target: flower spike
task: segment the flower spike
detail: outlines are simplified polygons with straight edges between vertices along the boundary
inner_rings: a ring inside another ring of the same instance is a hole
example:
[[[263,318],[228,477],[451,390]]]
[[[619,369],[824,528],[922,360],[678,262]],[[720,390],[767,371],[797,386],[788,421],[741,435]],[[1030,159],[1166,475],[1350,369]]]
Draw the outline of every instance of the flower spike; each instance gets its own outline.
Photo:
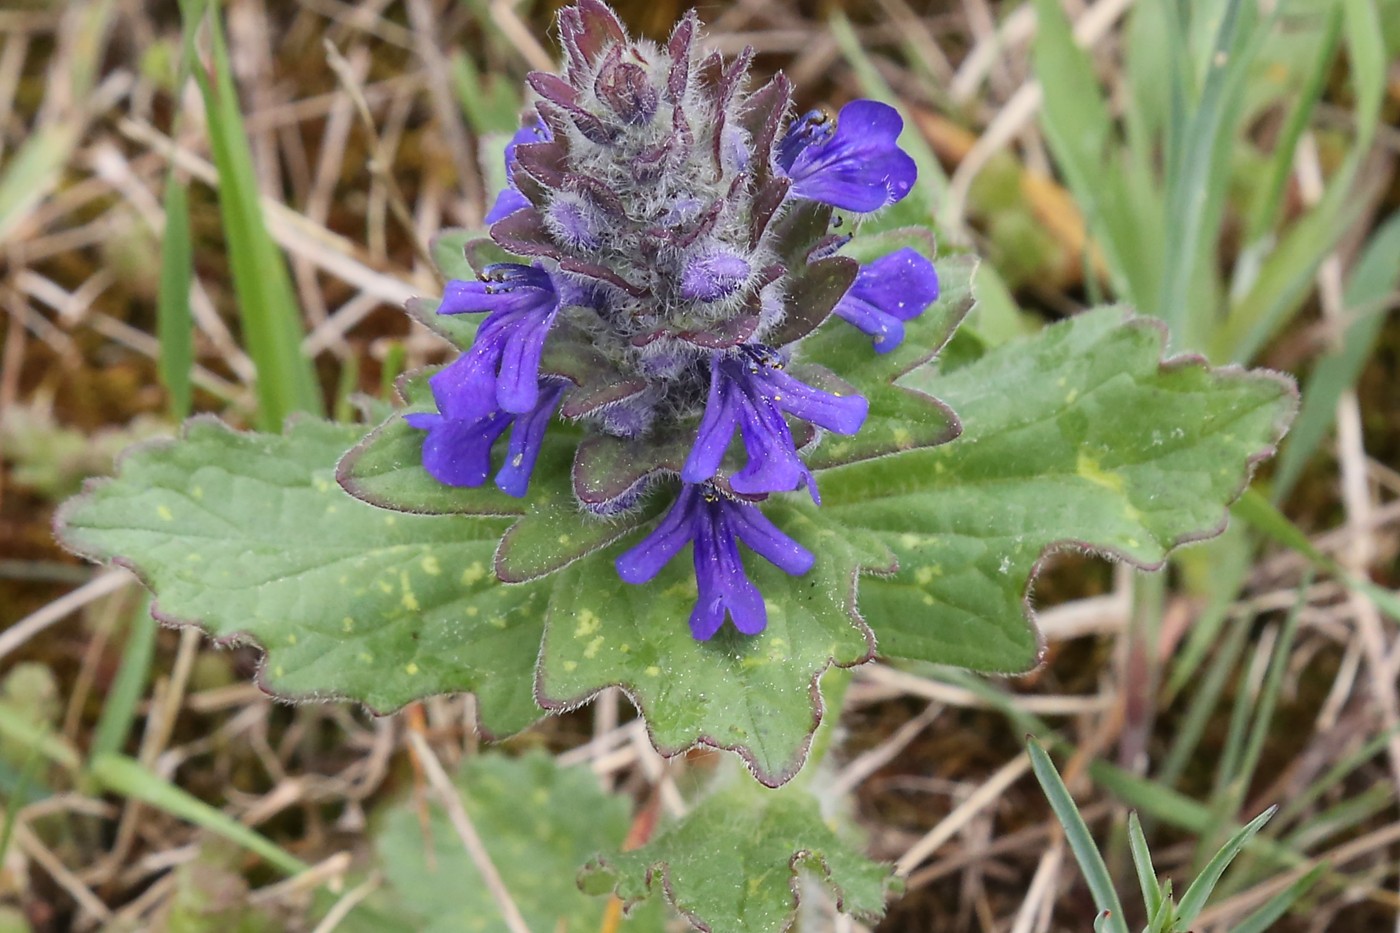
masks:
[[[534,109],[505,150],[508,182],[488,214],[489,234],[473,255],[502,250],[533,263],[507,262],[482,268],[481,280],[449,282],[439,312],[485,315],[468,350],[429,380],[438,412],[409,414],[408,423],[426,432],[421,453],[426,471],[448,485],[482,485],[495,469],[495,484],[512,496],[525,497],[550,423],[557,416],[580,422],[584,438],[568,480],[582,510],[613,515],[638,509],[657,478],[680,474],[681,495],[650,536],[617,562],[624,580],[642,584],[690,542],[700,596],[690,622],[695,638],[709,638],[730,618],[741,633],[757,633],[767,624],[763,598],[744,571],[739,542],[791,573],[805,573],[813,557],[765,518],[757,501],[803,488],[820,504],[816,479],[803,456],[818,429],[854,435],[866,420],[870,404],[835,374],[817,367],[788,371],[804,339],[836,315],[873,337],[878,353],[899,345],[905,324],[937,297],[938,278],[925,258],[907,249],[862,266],[839,253],[849,238],[835,235],[832,209],[871,212],[903,198],[916,179],[914,161],[896,145],[903,124],[893,108],[868,99],[848,103],[834,120],[817,111],[791,120],[792,87],[781,74],[759,87],[750,87],[751,50],[729,60],[701,49],[699,16],[686,13],[664,45],[633,39],[603,0],[578,0],[558,13],[566,66],[561,73],[531,72]],[[732,469],[725,462],[737,434],[743,449]],[[491,452],[504,437],[504,463]]]

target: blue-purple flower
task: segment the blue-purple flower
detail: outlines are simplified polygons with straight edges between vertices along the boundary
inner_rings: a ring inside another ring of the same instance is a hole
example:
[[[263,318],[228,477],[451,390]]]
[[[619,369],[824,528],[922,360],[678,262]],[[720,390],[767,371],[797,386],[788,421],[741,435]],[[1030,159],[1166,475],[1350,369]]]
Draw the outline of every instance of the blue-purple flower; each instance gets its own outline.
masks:
[[[495,202],[485,218],[486,224],[492,224],[529,205],[529,202],[517,187],[513,177],[516,165],[515,158],[516,147],[520,145],[551,140],[552,137],[547,127],[536,119],[531,118],[516,132],[505,148],[504,159],[506,169],[507,187],[499,193]]]
[[[449,283],[438,312],[444,314],[485,313],[489,315],[479,328],[472,346],[449,370],[461,368],[460,375],[451,376],[452,390],[447,394],[451,417],[481,417],[498,408],[518,415],[535,409],[539,395],[539,367],[545,341],[560,309],[560,296],[549,274],[541,269],[517,264],[500,264],[488,267],[482,279],[473,281],[456,280]],[[445,377],[446,371],[433,379]]]
[[[834,308],[834,313],[872,337],[875,350],[879,353],[886,353],[896,348],[904,340],[904,323],[919,316],[939,297],[939,283],[933,263],[913,249],[905,247],[863,266],[850,289]]]
[[[814,479],[798,454],[784,412],[840,434],[856,434],[867,415],[868,403],[861,395],[835,395],[810,387],[785,371],[781,356],[767,347],[744,346],[736,355],[712,355],[709,395],[694,446],[680,474],[687,483],[700,483],[715,476],[736,431],[740,432],[748,459],[744,468],[729,478],[731,488],[744,495],[791,491],[806,484],[815,501],[818,497]]]
[[[820,112],[810,113],[791,127],[776,151],[778,163],[792,182],[792,196],[829,204],[835,207],[863,213],[878,210],[903,198],[912,187],[918,173],[913,159],[896,145],[904,123],[894,108],[874,100],[855,100],[843,106],[834,124]]]
[[[450,282],[439,310],[440,314],[488,313],[468,351],[428,380],[439,411],[406,415],[409,425],[428,432],[423,445],[423,467],[444,485],[479,487],[490,473],[491,448],[508,427],[512,429],[506,464],[495,476],[498,487],[517,498],[525,494],[546,426],[562,399],[563,383],[555,379],[542,385],[539,370],[544,342],[560,308],[559,296],[549,275],[538,268],[509,264],[490,267],[482,280]]]
[[[491,450],[497,439],[509,428],[511,432],[504,464],[496,473],[495,484],[504,492],[520,499],[526,494],[530,477],[540,452],[546,427],[557,409],[563,393],[563,383],[546,385],[535,408],[523,414],[514,414],[499,410],[478,418],[454,418],[442,413],[445,407],[439,399],[439,413],[410,413],[404,417],[413,428],[428,431],[422,450],[423,464],[428,473],[444,485],[470,487],[482,486],[491,470]]]
[[[764,630],[768,617],[762,595],[746,574],[738,546],[740,542],[790,575],[804,575],[815,564],[812,553],[778,529],[756,506],[726,498],[710,485],[686,484],[669,511],[646,538],[616,559],[616,569],[623,580],[634,585],[649,582],[689,543],[693,543],[693,560],[698,596],[690,618],[691,635],[698,640],[709,640],[723,625],[727,615],[741,634],[754,635]]]

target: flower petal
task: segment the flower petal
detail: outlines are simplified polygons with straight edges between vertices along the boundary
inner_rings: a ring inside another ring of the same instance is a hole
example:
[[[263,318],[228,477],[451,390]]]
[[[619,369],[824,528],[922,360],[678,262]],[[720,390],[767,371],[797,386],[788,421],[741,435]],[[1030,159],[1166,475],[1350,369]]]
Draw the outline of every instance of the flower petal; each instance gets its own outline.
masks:
[[[498,412],[486,418],[473,421],[451,419],[436,415],[422,413],[405,416],[412,427],[428,430],[422,449],[422,462],[427,472],[443,484],[451,486],[481,486],[490,470],[490,454],[493,443],[510,424],[510,418]]]
[[[615,559],[615,566],[620,577],[626,582],[634,584],[646,583],[655,577],[668,562],[690,541],[693,534],[696,508],[700,500],[698,486],[686,485],[664,518],[643,540]]]
[[[814,566],[815,558],[811,552],[779,529],[761,510],[757,505],[744,505],[733,503],[729,505],[730,522],[740,540],[753,551],[790,575],[802,576]]]
[[[544,435],[553,415],[562,397],[564,385],[547,386],[542,392],[539,403],[530,413],[515,417],[504,466],[496,473],[495,482],[499,489],[516,498],[523,498],[527,491],[530,478],[540,452]]]
[[[711,360],[711,382],[705,410],[700,423],[695,443],[681,471],[682,479],[689,483],[702,482],[713,477],[718,470],[739,423],[738,401],[732,383],[720,367],[718,353]]]

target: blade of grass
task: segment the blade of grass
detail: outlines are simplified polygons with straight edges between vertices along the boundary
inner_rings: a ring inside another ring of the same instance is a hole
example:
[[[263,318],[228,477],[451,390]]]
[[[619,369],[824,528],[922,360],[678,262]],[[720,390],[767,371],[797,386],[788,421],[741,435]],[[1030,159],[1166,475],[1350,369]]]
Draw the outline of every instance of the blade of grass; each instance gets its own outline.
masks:
[[[1251,57],[1243,49],[1257,47],[1252,43],[1238,43],[1237,36],[1249,28],[1247,12],[1253,8],[1241,0],[1228,0],[1213,45],[1214,50],[1202,92],[1177,148],[1181,158],[1168,174],[1166,190],[1167,219],[1163,273],[1156,302],[1145,309],[1165,321],[1179,338],[1183,333],[1187,296],[1205,235],[1205,221],[1212,188],[1222,184],[1228,172],[1221,172],[1220,157],[1228,151],[1218,145],[1230,106],[1227,90],[1239,88],[1238,76],[1248,69]]]
[[[1280,918],[1325,875],[1329,868],[1329,863],[1321,863],[1295,881],[1268,901],[1252,914],[1232,927],[1233,933],[1263,933],[1273,928],[1274,923]]]
[[[1157,879],[1148,845],[1136,812],[1130,812],[1128,818],[1128,837],[1130,850],[1145,908],[1148,917],[1155,917],[1162,906],[1163,899],[1161,887]]]
[[[1123,909],[1104,861],[1077,807],[1045,750],[1032,738],[1028,738],[1027,747],[1034,772],[1043,789],[1056,816],[1064,830],[1067,841],[1081,869],[1099,910],[1108,912],[1103,928],[1119,933],[1129,933]]]
[[[164,200],[166,223],[162,238],[161,264],[157,302],[157,330],[160,348],[157,371],[168,394],[171,415],[178,422],[189,416],[192,405],[191,376],[194,358],[193,343],[194,324],[189,302],[190,287],[193,274],[193,259],[187,189],[178,179],[172,166],[167,179]]]
[[[1385,303],[1400,281],[1400,215],[1387,221],[1369,240],[1348,279],[1343,301],[1352,317],[1337,346],[1320,357],[1307,381],[1302,404],[1277,463],[1272,500],[1277,504],[1285,499],[1335,420],[1338,398],[1355,384],[1374,347],[1385,318]]]
[[[136,718],[138,706],[147,686],[154,652],[158,625],[150,613],[150,599],[146,596],[131,620],[131,626],[118,670],[102,706],[89,751],[89,756],[93,758],[122,751]]]
[[[1250,216],[1245,243],[1255,243],[1273,229],[1285,199],[1285,189],[1293,170],[1297,145],[1321,97],[1341,38],[1342,20],[1341,9],[1340,5],[1329,12],[1327,23],[1315,57],[1307,69],[1302,92],[1297,99],[1277,140],[1269,164],[1267,178],[1261,189]]]
[[[1163,705],[1170,704],[1188,683],[1194,681],[1209,650],[1218,643],[1221,629],[1252,567],[1256,544],[1240,525],[1230,526],[1220,537],[1189,551],[1179,552],[1177,562],[1190,582],[1193,569],[1204,579],[1191,590],[1207,594],[1208,602],[1193,625],[1184,645],[1172,663],[1171,673],[1163,695]]]
[[[1117,136],[1092,63],[1086,52],[1076,43],[1069,23],[1057,0],[1036,0],[1037,28],[1033,48],[1033,67],[1045,94],[1040,122],[1055,158],[1083,212],[1086,226],[1104,257],[1116,293],[1133,300],[1146,293],[1146,282],[1153,277],[1147,257],[1153,254],[1138,242],[1148,225],[1139,224],[1132,213],[1133,199],[1129,198],[1121,167],[1112,154],[1117,150]]]
[[[1229,630],[1222,644],[1193,691],[1185,714],[1175,732],[1171,746],[1156,776],[1157,780],[1168,786],[1175,786],[1194,756],[1198,745],[1217,707],[1218,702],[1243,650],[1250,625],[1244,620],[1239,620]]]
[[[1381,611],[1395,620],[1400,621],[1400,596],[1364,579],[1352,575],[1330,558],[1315,548],[1304,533],[1285,516],[1258,489],[1249,489],[1231,507],[1231,513],[1276,542],[1292,549],[1309,560],[1319,570],[1334,576],[1348,587],[1367,596]]]
[[[1384,751],[1390,737],[1388,733],[1383,733],[1370,739],[1360,748],[1332,766],[1324,775],[1310,785],[1304,791],[1285,802],[1279,817],[1280,824],[1288,824],[1314,804],[1318,799]]]
[[[303,332],[301,317],[284,258],[269,234],[261,210],[252,156],[238,102],[219,14],[214,10],[207,18],[211,38],[212,73],[197,65],[193,70],[205,104],[211,147],[219,179],[219,200],[245,345],[257,369],[256,390],[259,406],[259,428],[278,432],[287,415],[298,410],[323,415],[324,406],[312,363],[300,353]],[[202,0],[181,0],[181,10],[187,27],[205,13]],[[186,49],[192,62],[196,58],[193,49]]]
[[[1224,872],[1250,839],[1254,837],[1277,811],[1277,807],[1270,807],[1233,835],[1187,889],[1177,908],[1177,924],[1188,928],[1205,907],[1207,901]]]
[[[131,758],[114,754],[103,754],[92,759],[90,774],[109,791],[141,801],[221,836],[253,852],[286,874],[293,875],[306,871],[310,866],[278,847],[265,837],[235,820],[226,814],[172,784]]]
[[[450,60],[455,96],[474,133],[481,137],[491,134],[512,134],[518,129],[522,102],[510,82],[497,76],[492,80],[484,80],[482,74],[469,56],[458,51]]]

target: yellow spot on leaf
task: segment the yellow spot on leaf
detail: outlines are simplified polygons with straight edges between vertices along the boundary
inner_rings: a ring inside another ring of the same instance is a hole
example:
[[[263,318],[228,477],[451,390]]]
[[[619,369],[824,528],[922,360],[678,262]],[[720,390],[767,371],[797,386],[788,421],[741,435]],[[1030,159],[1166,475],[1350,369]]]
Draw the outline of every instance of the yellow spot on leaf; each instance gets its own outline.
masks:
[[[568,546],[571,541],[571,536],[567,534],[560,534],[557,539],[559,544],[562,546]]]
[[[347,616],[342,619],[342,625],[343,631],[348,633],[352,631],[354,627],[354,618]]]
[[[438,576],[441,572],[441,567],[435,555],[428,554],[424,556],[421,563],[424,572],[431,576]]]
[[[588,659],[594,659],[605,640],[603,636],[599,635],[592,639],[585,648],[584,653],[584,657]]]
[[[405,666],[406,673],[410,675],[415,675],[419,672],[419,668],[416,663],[411,662]]]
[[[584,608],[579,615],[579,620],[575,630],[574,638],[581,639],[591,636],[599,629],[601,621],[597,615],[590,610]]]
[[[650,677],[657,677],[660,675],[661,671],[658,666],[653,665],[647,667],[645,670],[645,674]]]
[[[571,672],[577,669],[577,662],[570,660],[565,660],[562,665],[565,671]]]
[[[411,612],[417,612],[420,608],[419,603],[414,593],[412,592],[410,579],[406,571],[400,571],[399,580],[402,593],[401,603],[405,609]]]
[[[480,561],[475,561],[463,570],[461,581],[464,585],[472,585],[484,578],[486,571],[483,565]]]
[[[1084,478],[1098,485],[1102,486],[1120,494],[1124,492],[1124,479],[1119,475],[1104,471],[1095,459],[1085,451],[1081,450],[1078,455],[1076,469],[1077,473]]]
[[[166,505],[162,504],[157,506],[157,514],[163,521],[173,521],[173,515],[170,509]]]

